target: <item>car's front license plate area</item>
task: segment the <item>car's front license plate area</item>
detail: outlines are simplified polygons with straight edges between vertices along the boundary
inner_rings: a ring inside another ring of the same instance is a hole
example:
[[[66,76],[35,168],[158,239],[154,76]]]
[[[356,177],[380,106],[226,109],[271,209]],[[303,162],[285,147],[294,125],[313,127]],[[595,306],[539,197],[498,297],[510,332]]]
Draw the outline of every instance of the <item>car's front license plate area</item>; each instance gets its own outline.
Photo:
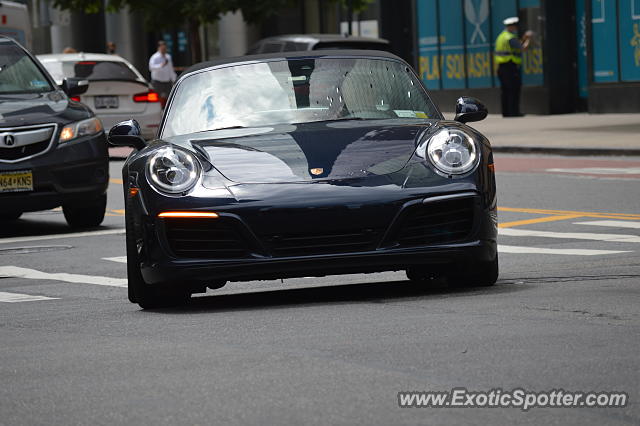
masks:
[[[94,99],[94,104],[96,109],[113,109],[119,107],[119,101],[118,96],[96,96]]]
[[[33,191],[33,176],[31,170],[21,170],[23,171],[0,172],[0,193],[5,192],[10,192]]]

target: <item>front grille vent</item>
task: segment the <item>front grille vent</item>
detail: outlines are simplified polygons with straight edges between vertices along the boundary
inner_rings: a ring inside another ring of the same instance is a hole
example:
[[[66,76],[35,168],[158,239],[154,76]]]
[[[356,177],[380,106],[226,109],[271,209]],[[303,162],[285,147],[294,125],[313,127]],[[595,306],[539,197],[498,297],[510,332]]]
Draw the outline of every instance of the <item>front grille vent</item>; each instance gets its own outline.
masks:
[[[300,256],[328,254],[348,253],[372,250],[375,249],[381,235],[381,229],[365,228],[319,233],[304,233],[269,235],[262,238],[271,251],[273,255],[277,257]]]
[[[425,204],[421,204],[408,207],[399,219],[399,224],[392,238],[396,244],[402,247],[409,247],[456,242],[465,239],[472,231],[474,215],[474,197],[446,200]]]
[[[244,258],[250,256],[251,249],[249,245],[236,224],[224,218],[212,219],[189,219],[172,218],[163,220],[167,239],[171,250],[175,256],[183,258],[198,258],[217,259]]]

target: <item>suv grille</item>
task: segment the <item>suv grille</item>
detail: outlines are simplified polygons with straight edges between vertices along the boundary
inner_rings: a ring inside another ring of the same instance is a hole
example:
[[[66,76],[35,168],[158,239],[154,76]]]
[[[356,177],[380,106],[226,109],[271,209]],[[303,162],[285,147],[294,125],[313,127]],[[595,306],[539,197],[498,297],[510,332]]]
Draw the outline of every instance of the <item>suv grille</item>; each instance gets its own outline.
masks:
[[[416,205],[408,207],[399,220],[399,225],[395,234],[395,242],[402,247],[408,247],[435,244],[449,243],[462,240],[470,234],[473,226],[475,197],[468,198],[456,199]]]
[[[7,128],[0,128],[0,162],[13,163],[31,158],[46,152],[53,141],[55,134],[56,124],[41,125]]]
[[[220,218],[214,220],[202,219],[178,219],[173,218],[163,220],[167,239],[171,250],[177,257],[192,258],[244,258],[250,255],[251,250],[245,239],[236,225],[230,221]]]

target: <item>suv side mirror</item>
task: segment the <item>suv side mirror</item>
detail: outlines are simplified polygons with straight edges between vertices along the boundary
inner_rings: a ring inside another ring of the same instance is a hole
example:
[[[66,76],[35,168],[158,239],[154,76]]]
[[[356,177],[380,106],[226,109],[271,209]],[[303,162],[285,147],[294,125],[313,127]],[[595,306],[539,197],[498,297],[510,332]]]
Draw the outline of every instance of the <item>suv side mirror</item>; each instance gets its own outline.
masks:
[[[121,146],[132,147],[138,150],[143,149],[146,145],[146,141],[142,136],[140,126],[136,120],[126,120],[128,121],[120,122],[111,128],[108,135],[108,141],[111,146]]]
[[[456,109],[455,121],[462,123],[481,121],[487,117],[488,111],[484,104],[476,98],[470,97],[461,97],[457,100]]]
[[[69,97],[81,95],[87,91],[89,86],[89,81],[85,79],[75,78],[66,78],[62,81],[61,88]]]

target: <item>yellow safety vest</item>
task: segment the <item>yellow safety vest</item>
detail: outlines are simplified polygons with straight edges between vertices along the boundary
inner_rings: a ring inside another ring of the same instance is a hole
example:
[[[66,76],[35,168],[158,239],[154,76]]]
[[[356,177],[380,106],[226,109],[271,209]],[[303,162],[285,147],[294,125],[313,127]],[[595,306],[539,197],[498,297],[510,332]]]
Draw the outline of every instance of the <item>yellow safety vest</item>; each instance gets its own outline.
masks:
[[[521,49],[515,49],[511,47],[510,40],[516,38],[516,35],[506,30],[505,30],[496,38],[495,49],[495,61],[498,65],[510,62],[511,61],[520,66],[522,62]]]

